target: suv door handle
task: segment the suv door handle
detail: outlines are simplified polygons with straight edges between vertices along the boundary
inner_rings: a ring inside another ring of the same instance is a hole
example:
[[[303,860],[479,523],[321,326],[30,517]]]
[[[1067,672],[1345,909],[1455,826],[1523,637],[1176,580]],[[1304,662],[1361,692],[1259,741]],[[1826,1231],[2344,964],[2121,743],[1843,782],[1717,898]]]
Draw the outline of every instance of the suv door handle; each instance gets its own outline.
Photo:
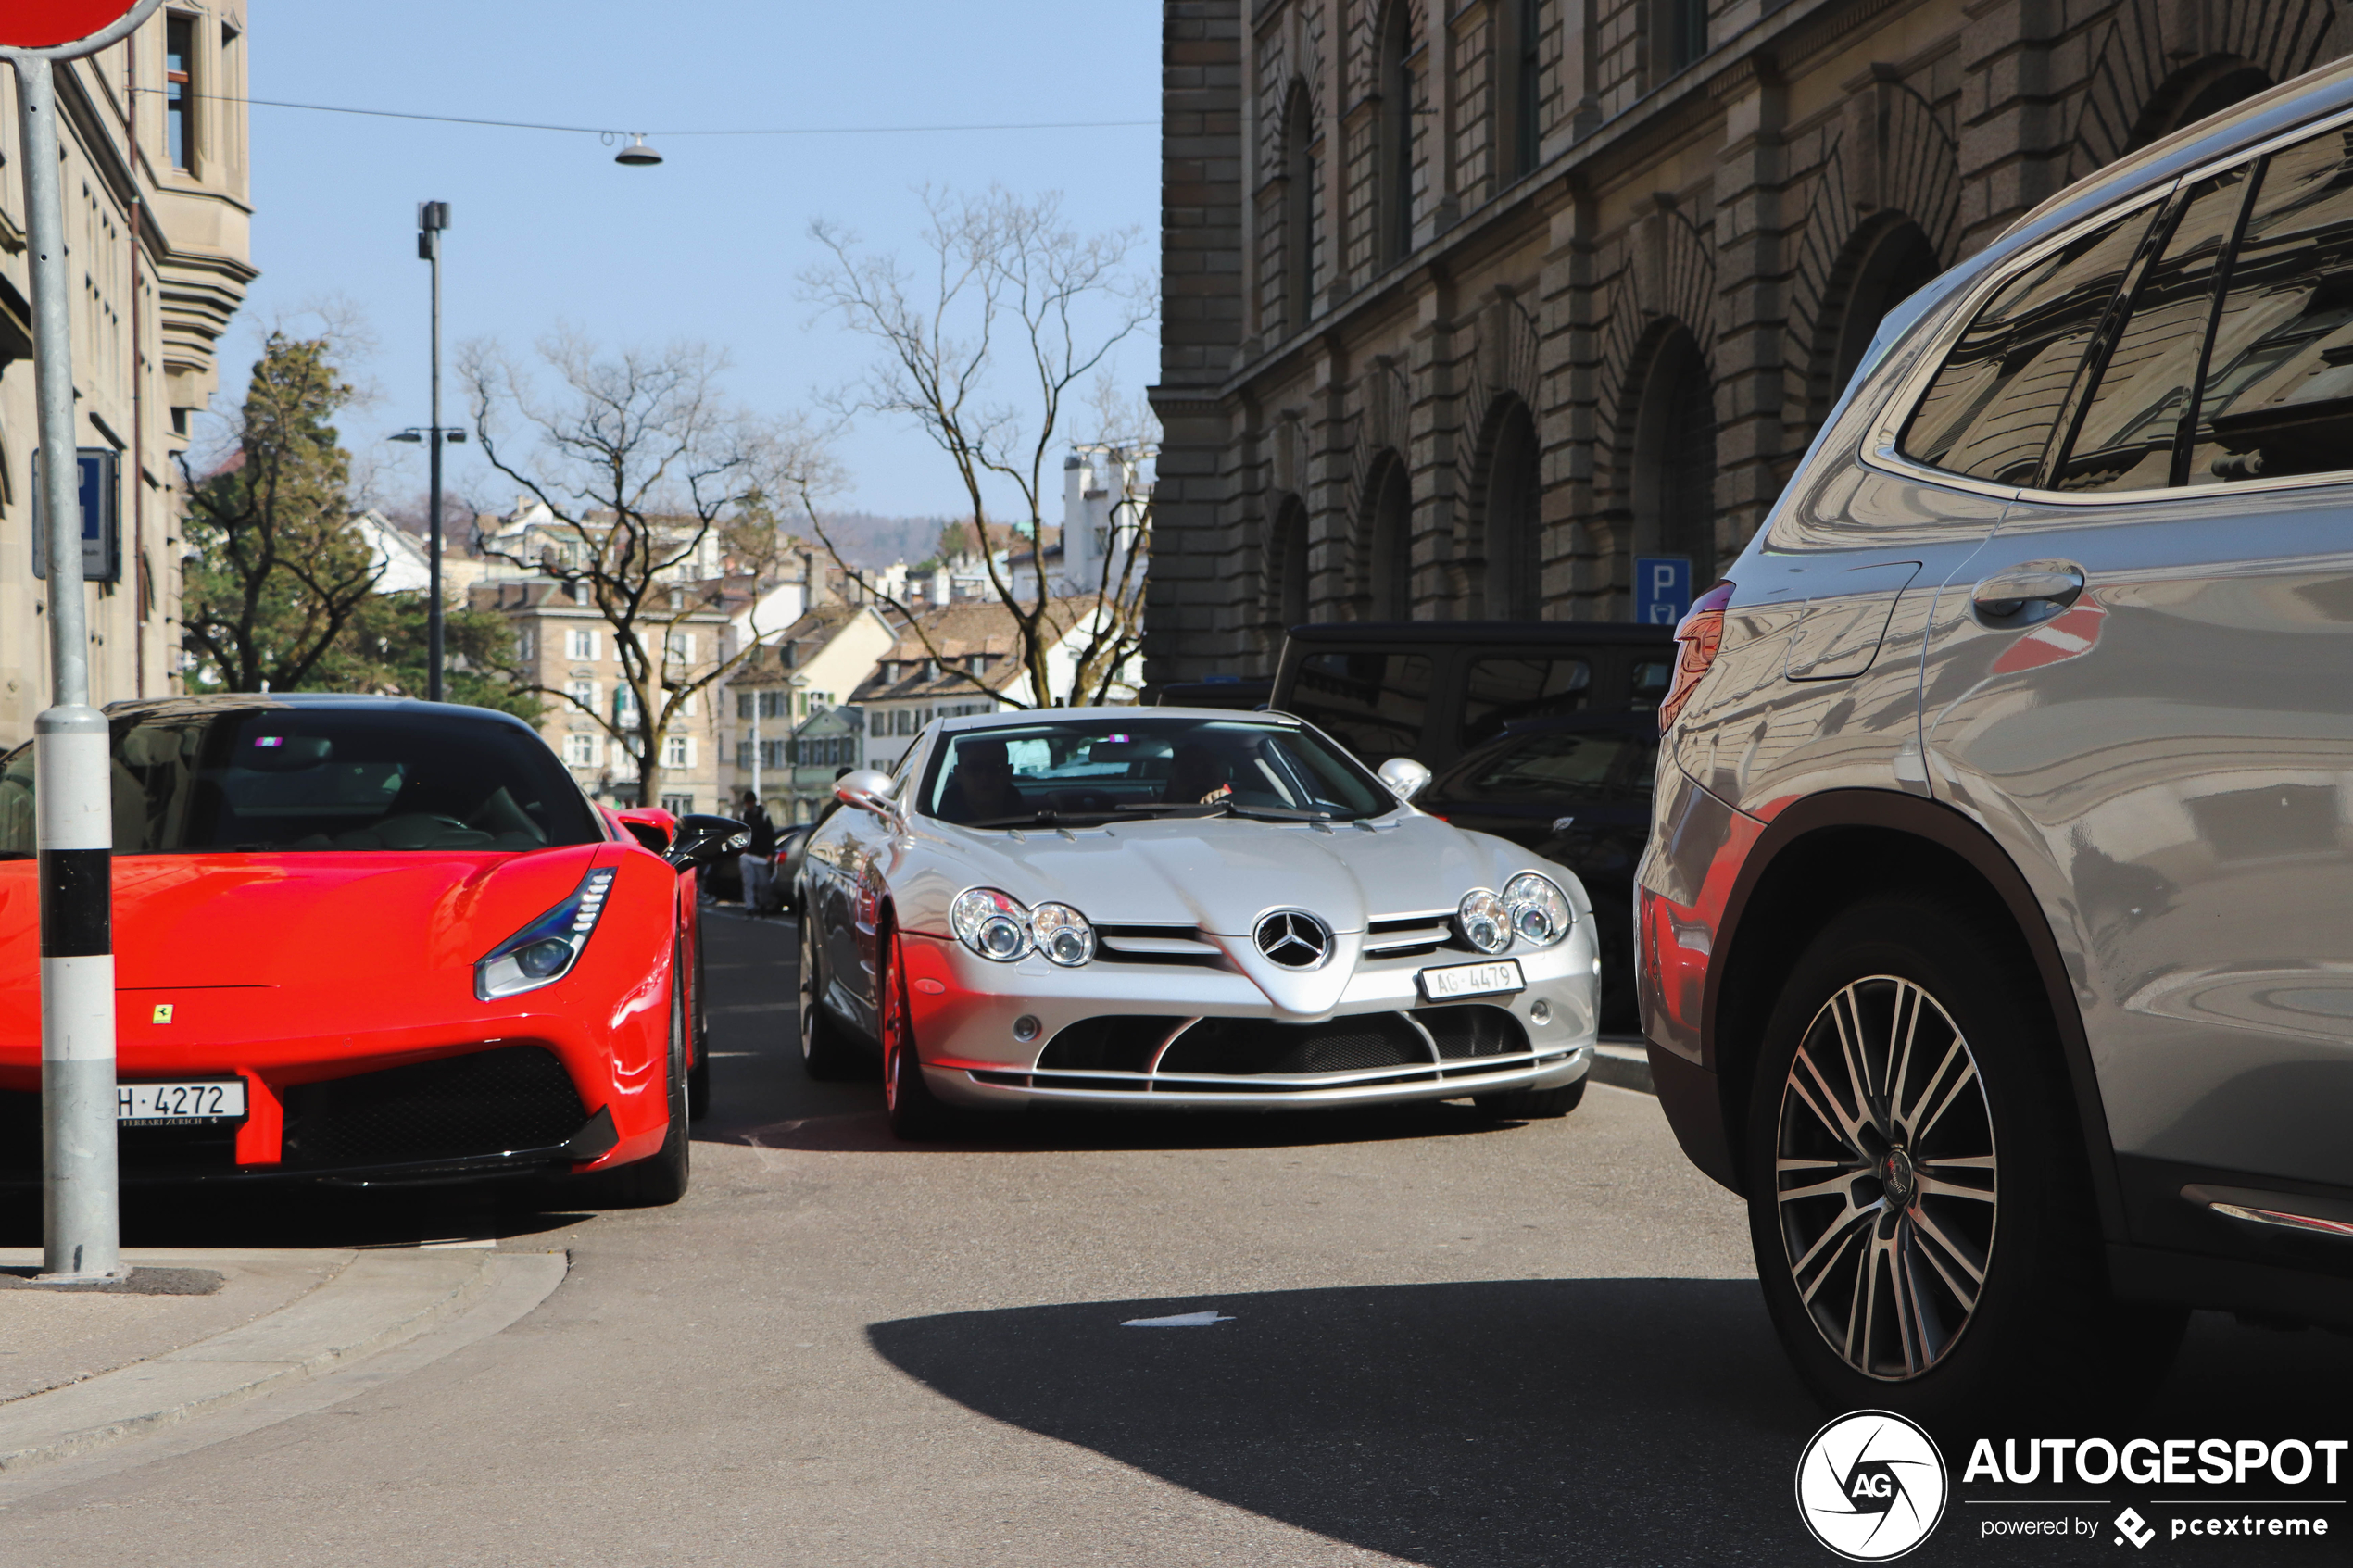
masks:
[[[2086,583],[2081,568],[2066,561],[2038,561],[2023,563],[1979,580],[1972,592],[1972,603],[1979,612],[1989,619],[2007,620],[2031,606],[2048,606],[2051,612],[2070,607],[2082,593]]]

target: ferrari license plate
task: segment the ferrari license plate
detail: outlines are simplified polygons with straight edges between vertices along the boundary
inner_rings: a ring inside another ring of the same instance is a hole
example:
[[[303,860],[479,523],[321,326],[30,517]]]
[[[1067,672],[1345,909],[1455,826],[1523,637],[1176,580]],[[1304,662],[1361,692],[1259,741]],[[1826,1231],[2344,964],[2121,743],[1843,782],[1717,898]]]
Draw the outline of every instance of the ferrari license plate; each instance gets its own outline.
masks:
[[[1436,1001],[1514,992],[1525,987],[1522,972],[1516,960],[1503,960],[1420,971],[1418,978],[1426,1000]]]
[[[118,1121],[120,1125],[172,1124],[223,1122],[243,1119],[247,1111],[246,1085],[242,1079],[162,1083],[124,1083],[118,1085]]]

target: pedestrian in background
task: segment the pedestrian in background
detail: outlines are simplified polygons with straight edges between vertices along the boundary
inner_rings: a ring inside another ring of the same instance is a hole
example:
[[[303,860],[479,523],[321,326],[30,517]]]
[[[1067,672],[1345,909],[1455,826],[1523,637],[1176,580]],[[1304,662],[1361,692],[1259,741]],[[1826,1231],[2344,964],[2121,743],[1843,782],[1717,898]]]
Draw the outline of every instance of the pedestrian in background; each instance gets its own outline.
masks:
[[[776,838],[774,827],[757,797],[746,790],[739,815],[749,830],[749,843],[739,858],[743,904],[748,913],[758,914],[772,912],[772,872]]]

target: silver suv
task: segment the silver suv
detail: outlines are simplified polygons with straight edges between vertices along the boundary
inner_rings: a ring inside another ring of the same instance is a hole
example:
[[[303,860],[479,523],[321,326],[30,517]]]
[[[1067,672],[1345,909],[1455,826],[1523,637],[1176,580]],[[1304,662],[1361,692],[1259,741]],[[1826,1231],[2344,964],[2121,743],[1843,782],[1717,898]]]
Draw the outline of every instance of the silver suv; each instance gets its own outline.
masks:
[[[1636,913],[1643,1022],[1660,1098],[1691,1160],[1748,1199],[1756,1262],[1781,1340],[1814,1392],[1832,1407],[1892,1406],[1931,1417],[2147,1386],[2171,1353],[2189,1305],[2283,1321],[2353,1324],[2353,64],[2296,80],[2118,163],[2044,204],[1991,247],[1899,307],[1757,537],[1685,621]]]

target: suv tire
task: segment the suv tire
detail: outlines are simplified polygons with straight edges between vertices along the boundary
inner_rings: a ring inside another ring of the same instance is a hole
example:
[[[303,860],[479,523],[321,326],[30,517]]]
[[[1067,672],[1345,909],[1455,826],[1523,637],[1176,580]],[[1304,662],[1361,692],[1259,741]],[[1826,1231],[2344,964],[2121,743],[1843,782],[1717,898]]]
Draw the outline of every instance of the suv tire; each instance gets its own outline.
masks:
[[[1925,894],[1873,897],[1831,919],[1791,971],[1765,1030],[1749,1100],[1745,1158],[1753,1248],[1774,1324],[1803,1381],[1827,1409],[1886,1408],[1931,1422],[2098,1401],[2154,1382],[2179,1338],[2183,1313],[2115,1302],[2107,1286],[2100,1231],[2059,1042],[2031,964],[2001,931],[1955,900]]]

